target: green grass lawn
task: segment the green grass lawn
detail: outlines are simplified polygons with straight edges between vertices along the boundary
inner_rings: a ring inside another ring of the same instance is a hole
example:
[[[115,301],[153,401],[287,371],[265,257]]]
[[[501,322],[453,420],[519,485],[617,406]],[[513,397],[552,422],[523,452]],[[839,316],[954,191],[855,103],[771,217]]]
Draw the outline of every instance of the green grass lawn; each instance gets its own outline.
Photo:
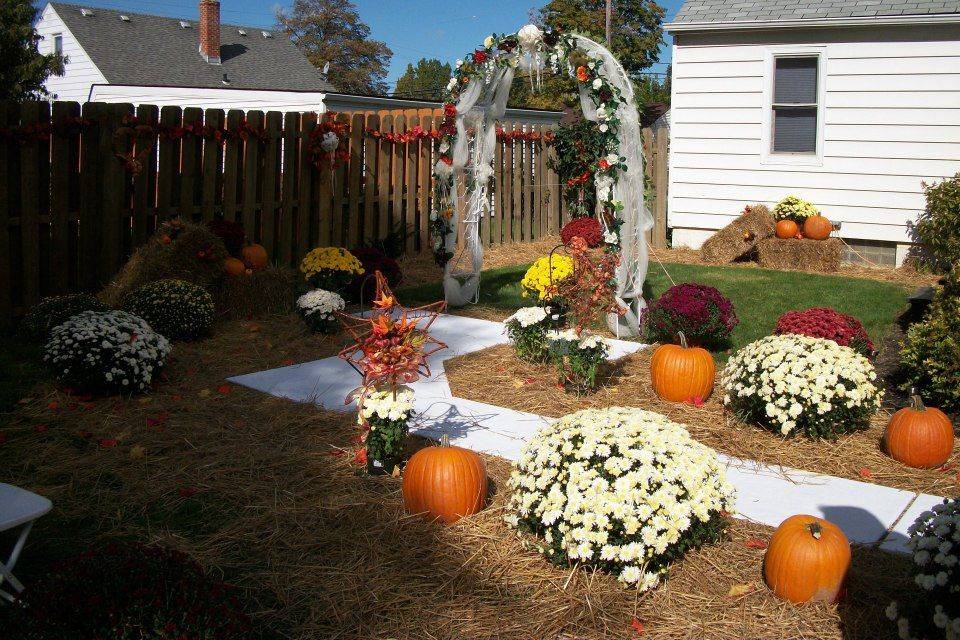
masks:
[[[906,308],[908,290],[899,284],[869,280],[761,269],[679,264],[666,264],[667,268],[676,283],[694,282],[715,287],[732,300],[740,322],[731,338],[734,350],[771,333],[778,317],[785,311],[824,306],[855,316],[860,320],[875,343],[879,343],[900,312]],[[505,316],[518,307],[531,305],[531,299],[521,297],[519,282],[528,266],[516,266],[484,271],[479,304],[503,310]],[[400,297],[405,303],[424,302],[442,298],[442,288],[438,283],[399,290]],[[655,298],[672,285],[660,265],[651,264],[647,281],[650,294]]]

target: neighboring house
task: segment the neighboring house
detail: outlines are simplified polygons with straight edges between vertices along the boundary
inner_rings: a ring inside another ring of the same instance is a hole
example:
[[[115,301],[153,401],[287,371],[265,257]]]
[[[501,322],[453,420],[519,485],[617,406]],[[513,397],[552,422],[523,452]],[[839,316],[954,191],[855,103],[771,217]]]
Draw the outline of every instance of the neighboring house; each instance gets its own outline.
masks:
[[[314,67],[284,33],[263,28],[220,24],[220,1],[199,0],[199,20],[166,17],[50,1],[45,7],[35,27],[41,36],[40,53],[61,52],[69,58],[63,75],[50,77],[45,86],[55,100],[92,101],[189,107],[273,111],[368,111],[440,107],[439,103],[337,93],[318,68]],[[508,110],[507,117],[526,123],[557,123],[561,113],[532,110]]]
[[[784,196],[794,194],[815,202],[829,219],[843,224],[839,235],[874,262],[899,265],[911,243],[911,226],[925,205],[921,184],[960,172],[960,0],[687,0],[667,29],[674,37],[672,94],[669,220],[675,244],[697,247],[711,234],[731,221],[750,202],[773,204]]]

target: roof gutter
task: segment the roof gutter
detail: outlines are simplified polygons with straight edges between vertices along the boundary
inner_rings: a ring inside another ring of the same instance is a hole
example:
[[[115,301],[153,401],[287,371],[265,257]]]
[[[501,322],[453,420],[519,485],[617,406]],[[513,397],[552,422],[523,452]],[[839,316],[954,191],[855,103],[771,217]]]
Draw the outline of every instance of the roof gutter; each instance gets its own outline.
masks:
[[[916,15],[902,16],[873,16],[842,18],[828,18],[727,22],[676,22],[664,24],[663,28],[670,33],[701,31],[768,30],[775,29],[822,28],[845,28],[861,26],[920,25],[928,25],[960,23],[960,13],[950,14]]]

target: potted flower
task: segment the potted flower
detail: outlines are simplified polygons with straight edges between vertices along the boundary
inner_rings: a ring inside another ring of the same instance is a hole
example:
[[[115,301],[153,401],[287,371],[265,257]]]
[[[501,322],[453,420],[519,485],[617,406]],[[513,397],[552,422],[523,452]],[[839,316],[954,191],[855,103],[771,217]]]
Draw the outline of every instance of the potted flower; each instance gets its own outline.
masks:
[[[300,269],[308,283],[321,289],[341,293],[356,275],[363,274],[364,270],[360,262],[352,253],[341,247],[320,247],[312,250],[301,260]]]
[[[296,302],[296,310],[312,331],[324,334],[334,333],[338,326],[337,313],[345,308],[345,301],[339,294],[321,289],[315,289],[299,297]]]
[[[409,420],[412,414],[414,398],[414,392],[409,387],[403,385],[392,387],[366,389],[358,400],[358,423],[367,429],[365,437],[367,471],[372,475],[391,474],[403,463],[404,444],[409,431]]]
[[[552,330],[546,333],[549,355],[559,373],[559,381],[569,393],[586,394],[596,389],[596,377],[599,366],[609,355],[609,344],[603,337],[596,335],[581,335],[572,329],[562,331]]]
[[[518,358],[525,361],[534,363],[546,360],[548,353],[548,346],[546,338],[547,331],[557,323],[558,316],[551,313],[550,307],[535,306],[522,308],[503,321],[507,332]]]

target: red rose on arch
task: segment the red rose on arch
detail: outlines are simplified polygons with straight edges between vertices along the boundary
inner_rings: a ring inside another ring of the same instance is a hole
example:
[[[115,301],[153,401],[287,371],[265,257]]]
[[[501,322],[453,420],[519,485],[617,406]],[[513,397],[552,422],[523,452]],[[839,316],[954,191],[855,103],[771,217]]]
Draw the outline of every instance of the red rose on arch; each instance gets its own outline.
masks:
[[[455,104],[451,103],[444,104],[444,114],[446,118],[451,119],[455,118],[457,114],[457,109]]]
[[[476,64],[482,64],[488,59],[488,55],[485,51],[477,49],[473,55],[473,59]]]
[[[581,217],[570,221],[561,229],[561,240],[566,245],[570,245],[571,241],[576,237],[580,237],[587,243],[588,247],[593,248],[599,247],[603,242],[603,231],[599,222],[596,218],[590,217]]]

